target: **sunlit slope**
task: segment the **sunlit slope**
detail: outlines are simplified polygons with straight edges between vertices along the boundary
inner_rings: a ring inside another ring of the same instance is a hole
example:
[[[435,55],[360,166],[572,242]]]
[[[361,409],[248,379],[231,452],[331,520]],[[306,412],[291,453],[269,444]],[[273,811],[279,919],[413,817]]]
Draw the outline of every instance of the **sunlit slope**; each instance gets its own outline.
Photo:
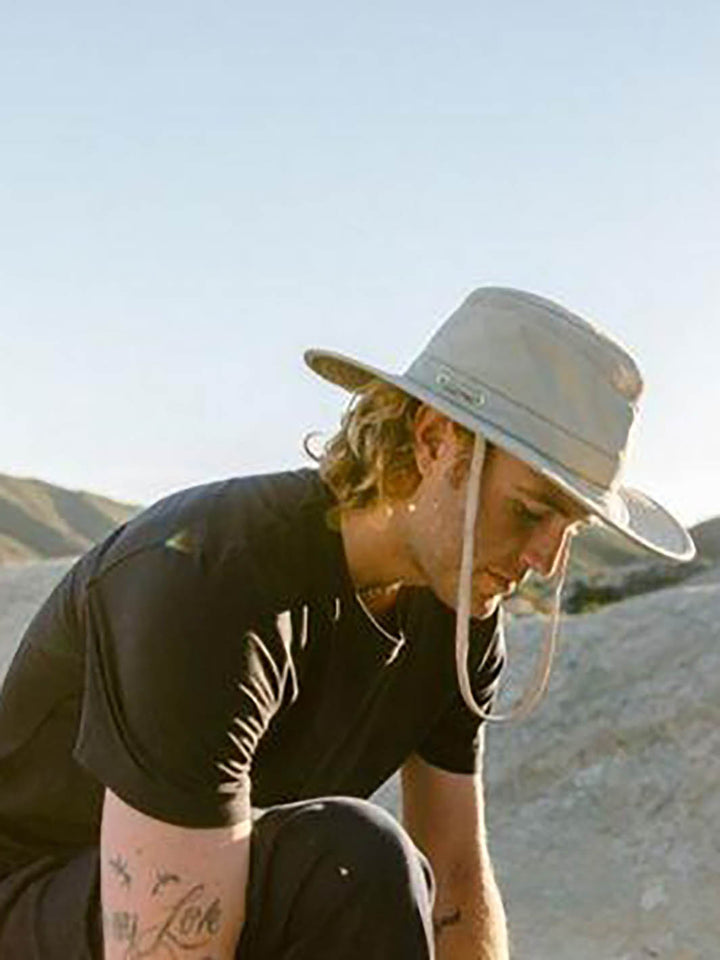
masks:
[[[85,491],[71,491],[40,480],[21,478],[0,474],[0,563],[19,562],[80,554],[137,511],[137,506],[117,502]]]
[[[624,600],[590,613],[563,617],[560,645],[548,693],[535,714],[523,723],[488,728],[486,778],[491,850],[507,904],[516,960],[631,960],[653,957],[682,960],[715,960],[720,954],[720,843],[717,826],[720,821],[720,565],[681,584]],[[509,669],[505,701],[514,699],[527,680],[547,622],[539,616],[514,617],[508,625]],[[383,792],[383,803],[397,810],[397,786],[392,782]]]

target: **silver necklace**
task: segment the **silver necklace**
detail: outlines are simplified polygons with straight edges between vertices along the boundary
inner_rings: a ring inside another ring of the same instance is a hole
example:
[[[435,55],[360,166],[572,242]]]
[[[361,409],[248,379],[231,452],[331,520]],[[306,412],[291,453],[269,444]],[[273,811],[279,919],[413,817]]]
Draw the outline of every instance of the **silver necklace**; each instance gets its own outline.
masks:
[[[399,636],[391,633],[379,622],[367,606],[366,600],[373,596],[378,596],[385,595],[395,589],[397,585],[393,585],[390,587],[371,587],[355,593],[358,603],[365,615],[376,629],[387,639],[393,643],[394,648],[386,663],[391,663],[397,656],[406,641],[401,630]]]

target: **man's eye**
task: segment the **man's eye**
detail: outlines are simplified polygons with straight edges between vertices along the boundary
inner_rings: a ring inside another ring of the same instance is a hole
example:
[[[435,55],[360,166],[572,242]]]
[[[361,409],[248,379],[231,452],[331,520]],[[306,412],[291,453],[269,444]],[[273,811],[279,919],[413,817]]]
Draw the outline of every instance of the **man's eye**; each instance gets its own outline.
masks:
[[[525,504],[520,501],[513,501],[513,509],[516,517],[524,523],[529,524],[535,524],[540,523],[543,519],[543,515],[530,510]]]

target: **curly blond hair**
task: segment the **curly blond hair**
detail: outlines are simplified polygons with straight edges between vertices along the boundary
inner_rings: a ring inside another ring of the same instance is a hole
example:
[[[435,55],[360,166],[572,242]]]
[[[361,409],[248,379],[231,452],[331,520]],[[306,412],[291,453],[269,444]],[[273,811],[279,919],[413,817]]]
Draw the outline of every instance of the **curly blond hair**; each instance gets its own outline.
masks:
[[[392,501],[407,498],[413,493],[420,480],[415,458],[413,425],[421,401],[378,379],[373,379],[353,395],[342,417],[339,431],[326,442],[319,456],[309,449],[310,434],[305,441],[305,448],[309,455],[318,462],[321,477],[334,493],[340,510],[359,509],[371,506],[382,500]],[[456,431],[470,450],[472,433],[455,423]]]

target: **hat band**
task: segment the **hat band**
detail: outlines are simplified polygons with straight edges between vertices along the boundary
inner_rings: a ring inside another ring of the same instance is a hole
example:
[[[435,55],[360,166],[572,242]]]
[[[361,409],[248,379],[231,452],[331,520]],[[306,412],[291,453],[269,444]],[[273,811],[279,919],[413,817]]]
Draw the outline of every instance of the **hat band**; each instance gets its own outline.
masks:
[[[411,365],[405,376],[425,392],[441,396],[475,420],[479,420],[477,427],[481,433],[484,425],[490,425],[527,444],[549,459],[599,488],[609,491],[616,486],[622,463],[620,453],[612,455],[525,405],[518,403],[485,383],[467,375],[462,375],[447,365],[423,354]]]

